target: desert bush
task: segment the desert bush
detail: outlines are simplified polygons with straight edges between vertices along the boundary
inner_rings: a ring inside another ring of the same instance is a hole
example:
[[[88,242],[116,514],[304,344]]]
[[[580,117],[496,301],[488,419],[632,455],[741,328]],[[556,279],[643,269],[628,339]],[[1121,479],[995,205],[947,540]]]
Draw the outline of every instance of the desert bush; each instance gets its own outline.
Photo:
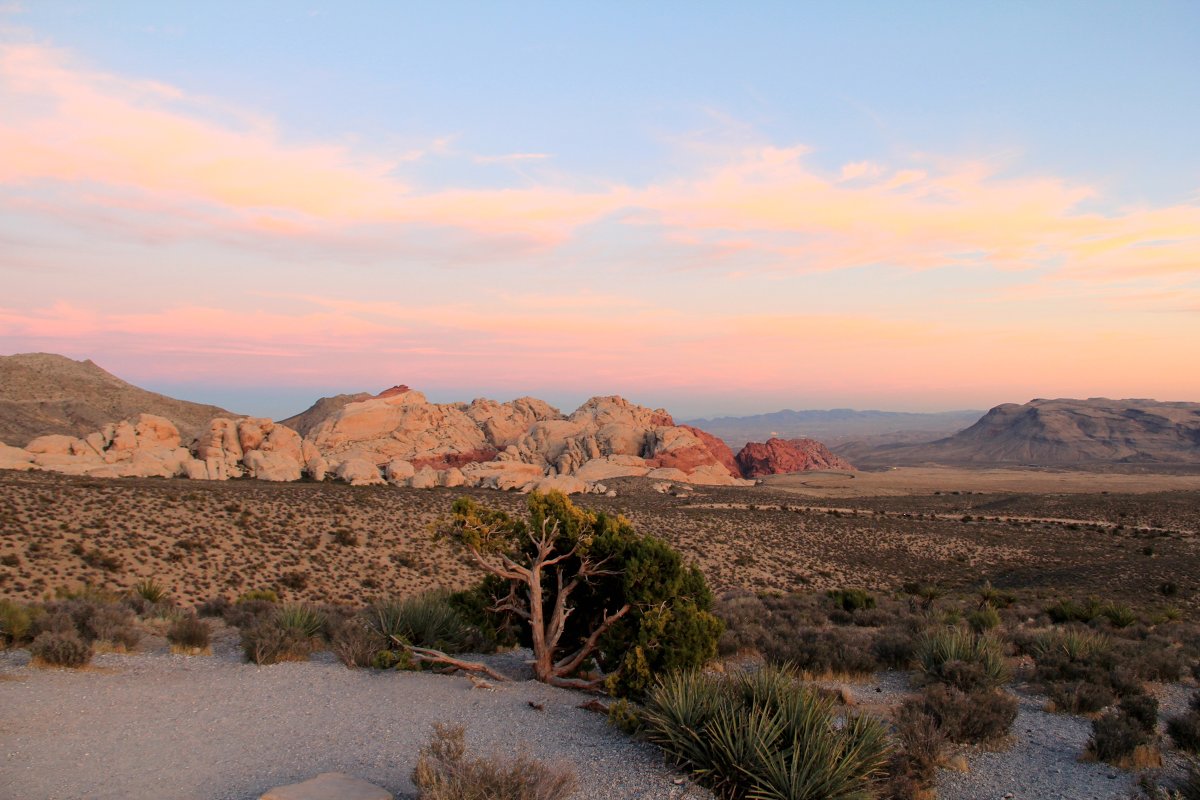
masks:
[[[791,632],[791,636],[782,636],[771,640],[762,652],[768,662],[778,666],[791,665],[803,672],[814,676],[829,675],[866,675],[875,671],[877,665],[862,636],[853,631],[805,629]]]
[[[994,608],[990,606],[986,606],[970,613],[967,617],[968,625],[977,633],[983,633],[996,627],[1001,624],[1001,618],[999,612]]]
[[[1148,641],[1137,646],[1135,652],[1130,654],[1123,660],[1126,668],[1133,676],[1142,680],[1170,682],[1178,681],[1184,672],[1183,654],[1162,641]]]
[[[1018,700],[1007,693],[991,690],[979,690],[969,693],[949,685],[935,684],[926,688],[919,701],[909,701],[934,720],[949,740],[958,743],[977,744],[998,739],[1007,734],[1018,713]]]
[[[915,652],[915,638],[911,632],[903,628],[891,627],[880,632],[874,639],[871,646],[871,653],[878,663],[886,667],[897,669],[906,669],[913,660]]]
[[[847,612],[854,612],[869,609],[874,609],[876,605],[876,598],[864,590],[860,589],[848,589],[844,588],[827,592],[827,596],[831,598],[835,607]]]
[[[123,605],[105,605],[92,608],[78,627],[86,640],[93,641],[97,640],[107,642],[119,648],[132,649],[140,642],[141,633],[136,624],[136,620],[132,611]]]
[[[1155,738],[1153,733],[1144,729],[1138,721],[1119,711],[1111,711],[1092,721],[1092,734],[1087,745],[1088,753],[1099,760],[1119,766],[1131,766],[1138,759],[1139,751],[1145,751],[1149,749]]]
[[[256,601],[263,601],[273,603],[278,603],[279,599],[278,595],[274,590],[268,589],[249,590],[238,597],[236,602],[239,604]]]
[[[759,797],[789,800],[846,799],[867,796],[869,783],[881,776],[889,755],[885,729],[877,720],[857,715],[839,725],[830,701],[810,692],[799,683],[797,672],[769,667],[754,673],[717,676],[691,671],[678,672],[661,679],[647,696],[643,719],[647,738],[662,748],[675,762],[688,768],[722,797]]]
[[[1060,600],[1044,610],[1053,622],[1059,624],[1074,622],[1088,623],[1102,616],[1104,607],[1099,598],[1090,597],[1087,601],[1082,603],[1072,600]]]
[[[331,648],[346,667],[371,667],[377,654],[389,648],[389,644],[365,617],[352,617],[340,621],[334,626],[331,637]]]
[[[83,640],[73,630],[69,632],[46,631],[38,635],[30,645],[30,652],[36,664],[43,665],[76,668],[83,666],[90,662],[93,653],[91,645]]]
[[[1200,691],[1192,697],[1189,710],[1183,714],[1171,717],[1167,721],[1167,732],[1179,749],[1195,754],[1200,754]]]
[[[225,617],[231,608],[231,604],[227,597],[221,596],[215,596],[201,603],[197,607],[197,614],[201,617]]]
[[[979,635],[957,628],[944,628],[921,637],[916,646],[916,657],[920,668],[926,679],[948,684],[968,693],[985,689],[993,689],[1007,682],[1010,676],[999,642],[985,635]]]
[[[412,645],[440,650],[447,653],[462,653],[483,646],[484,640],[481,634],[465,621],[463,616],[451,602],[449,592],[435,590],[401,600],[393,600],[378,604],[369,610],[367,617],[373,629],[385,642],[385,648],[395,648],[395,638]]]
[[[1138,724],[1141,729],[1152,734],[1156,729],[1158,720],[1159,704],[1156,698],[1142,693],[1128,695],[1120,699],[1117,709]]]
[[[27,639],[33,625],[33,614],[30,609],[25,606],[6,600],[0,600],[0,644],[10,646],[22,643]]]
[[[556,800],[566,797],[576,789],[577,782],[572,771],[565,767],[548,765],[522,755],[503,761],[497,758],[469,758],[466,753],[465,734],[462,726],[435,723],[433,735],[428,744],[421,748],[411,780],[420,791],[419,800]]]
[[[1045,685],[1046,694],[1053,703],[1056,709],[1067,713],[1080,714],[1094,713],[1112,704],[1116,698],[1110,686],[1082,681],[1074,682],[1056,682]]]
[[[1117,628],[1126,628],[1136,623],[1138,618],[1135,612],[1127,606],[1114,603],[1108,603],[1101,610],[1101,615],[1108,620],[1110,624]]]
[[[258,616],[241,630],[241,646],[247,659],[261,665],[277,663],[283,661],[305,661],[316,648],[317,641],[327,621],[324,612],[303,604],[291,604],[276,607],[273,613]]]
[[[937,719],[923,709],[920,704],[909,702],[898,708],[894,722],[896,745],[888,763],[888,773],[883,795],[894,800],[923,800],[932,796],[932,790],[936,782],[937,773],[948,740]]]
[[[930,611],[936,601],[945,595],[945,590],[935,583],[914,581],[904,583],[903,589],[906,594],[910,595],[914,604],[919,603],[920,608],[925,611]]]
[[[171,645],[184,650],[205,650],[210,646],[211,632],[208,623],[194,615],[188,614],[177,618],[168,628],[166,636]]]

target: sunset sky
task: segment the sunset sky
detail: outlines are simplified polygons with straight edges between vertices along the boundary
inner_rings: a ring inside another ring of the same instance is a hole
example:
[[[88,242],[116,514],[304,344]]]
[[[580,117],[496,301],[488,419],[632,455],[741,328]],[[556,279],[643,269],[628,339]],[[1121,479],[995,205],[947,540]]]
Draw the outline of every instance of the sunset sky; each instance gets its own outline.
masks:
[[[683,417],[839,406],[909,410],[980,408],[1039,397],[1138,397],[1200,401],[1200,2],[812,3],[169,3],[0,1],[0,355],[43,350],[91,360],[140,386],[249,413],[286,417],[322,395],[408,384],[438,401],[534,394],[570,411],[590,395],[618,393]]]

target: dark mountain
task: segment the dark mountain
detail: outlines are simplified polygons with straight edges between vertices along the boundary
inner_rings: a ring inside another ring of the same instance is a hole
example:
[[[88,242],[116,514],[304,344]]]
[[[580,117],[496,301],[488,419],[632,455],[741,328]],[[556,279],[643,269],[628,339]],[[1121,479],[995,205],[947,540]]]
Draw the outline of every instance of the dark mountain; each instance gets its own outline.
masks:
[[[215,406],[192,403],[145,390],[119,379],[89,360],[76,361],[57,354],[35,353],[0,356],[0,442],[21,447],[35,437],[47,434],[85,435],[109,423],[142,413],[150,413],[165,417],[175,424],[186,441],[196,435],[201,427],[216,416],[233,417],[240,416]]]

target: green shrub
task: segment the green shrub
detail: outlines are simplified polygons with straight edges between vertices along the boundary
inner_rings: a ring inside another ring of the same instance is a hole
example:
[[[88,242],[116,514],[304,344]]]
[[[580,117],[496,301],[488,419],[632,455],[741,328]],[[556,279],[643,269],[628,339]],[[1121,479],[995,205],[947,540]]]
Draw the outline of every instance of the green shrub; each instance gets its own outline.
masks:
[[[367,617],[372,627],[386,643],[386,648],[395,648],[394,638],[415,646],[436,649],[448,653],[462,653],[483,645],[483,637],[469,625],[455,606],[450,601],[451,595],[445,591],[435,590],[401,600],[386,601],[371,608]]]
[[[961,691],[953,686],[935,684],[925,689],[919,701],[909,701],[917,704],[923,712],[933,718],[949,740],[958,743],[977,744],[998,739],[1007,734],[1016,718],[1018,711],[1018,700],[1007,693],[991,690],[980,690],[969,693]]]
[[[1112,645],[1111,640],[1102,634],[1074,629],[1056,629],[1035,639],[1031,653],[1037,662],[1051,661],[1057,658],[1064,658],[1069,661],[1079,663],[1087,662],[1097,657],[1106,657],[1111,653]]]
[[[861,610],[872,609],[876,608],[876,598],[864,590],[860,589],[839,589],[837,590],[830,590],[827,594],[833,601],[835,607],[847,612],[853,612]]]
[[[573,772],[565,767],[548,765],[522,755],[503,761],[497,758],[469,758],[466,753],[464,730],[461,726],[435,723],[433,736],[428,744],[421,748],[411,780],[420,791],[418,800],[559,800],[572,794],[578,785]]]
[[[30,645],[30,651],[35,663],[40,665],[57,666],[75,668],[81,667],[90,662],[93,653],[91,645],[79,637],[74,631],[66,632],[47,631],[38,635]]]
[[[1133,610],[1127,606],[1110,603],[1104,606],[1101,611],[1101,615],[1109,621],[1115,628],[1125,628],[1135,624],[1138,620],[1137,616]]]
[[[135,584],[132,589],[133,594],[148,603],[155,604],[159,603],[165,600],[168,593],[166,587],[152,578],[148,578]]]
[[[1052,622],[1059,624],[1074,622],[1088,623],[1102,616],[1104,607],[1098,598],[1090,597],[1084,604],[1073,600],[1061,600],[1045,610]]]
[[[0,642],[6,646],[16,645],[25,642],[33,626],[33,615],[28,607],[6,600],[0,600]]]
[[[789,800],[846,799],[868,796],[870,783],[881,776],[889,755],[885,729],[879,722],[864,716],[851,717],[840,726],[830,701],[805,690],[794,671],[767,667],[758,672],[722,677],[692,671],[675,673],[661,679],[647,696],[643,719],[647,738],[662,748],[677,763],[688,768],[722,797],[757,797]]]
[[[626,518],[578,508],[559,492],[532,493],[528,500],[528,520],[517,519],[500,510],[486,508],[465,497],[453,503],[453,517],[439,527],[439,537],[471,553],[473,561],[484,566],[497,590],[490,600],[517,606],[525,616],[516,627],[521,643],[534,649],[533,668],[536,679],[561,686],[602,685],[612,694],[638,697],[652,684],[657,674],[699,666],[715,655],[723,624],[710,611],[713,599],[702,572],[684,563],[679,553],[662,540],[638,533]],[[527,607],[533,592],[534,574],[540,576],[541,608]],[[556,607],[564,621],[560,634],[551,629]],[[506,559],[525,572],[506,569]],[[537,624],[541,629],[535,638],[531,629]]]
[[[970,613],[967,618],[968,623],[975,633],[983,633],[996,627],[1001,624],[1001,618],[997,610],[990,606],[986,606]]]
[[[999,642],[985,635],[978,635],[956,628],[946,628],[925,635],[917,642],[916,657],[920,668],[926,679],[948,684],[968,693],[985,689],[994,689],[1007,682],[1010,676]]]
[[[178,617],[169,627],[166,636],[169,642],[176,647],[185,650],[205,650],[210,646],[211,632],[208,623],[191,614]]]
[[[309,639],[315,639],[321,636],[327,623],[327,615],[321,610],[309,605],[300,603],[282,605],[276,610],[275,617],[277,625],[285,630],[290,631]]]

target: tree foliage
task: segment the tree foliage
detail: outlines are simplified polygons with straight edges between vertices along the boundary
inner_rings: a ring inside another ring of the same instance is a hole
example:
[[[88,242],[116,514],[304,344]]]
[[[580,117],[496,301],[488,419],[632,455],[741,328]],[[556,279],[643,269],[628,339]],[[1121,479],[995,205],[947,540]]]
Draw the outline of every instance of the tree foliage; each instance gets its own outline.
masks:
[[[518,640],[533,649],[535,677],[549,684],[586,688],[605,686],[611,693],[641,695],[652,683],[656,673],[697,666],[714,656],[723,625],[710,611],[713,597],[698,569],[684,564],[680,554],[660,539],[638,533],[626,518],[579,508],[558,492],[543,493],[531,493],[525,520],[461,497],[452,507],[452,517],[439,528],[440,536],[462,548],[486,576],[475,595],[487,598],[486,612],[494,618],[509,615],[516,620]]]

